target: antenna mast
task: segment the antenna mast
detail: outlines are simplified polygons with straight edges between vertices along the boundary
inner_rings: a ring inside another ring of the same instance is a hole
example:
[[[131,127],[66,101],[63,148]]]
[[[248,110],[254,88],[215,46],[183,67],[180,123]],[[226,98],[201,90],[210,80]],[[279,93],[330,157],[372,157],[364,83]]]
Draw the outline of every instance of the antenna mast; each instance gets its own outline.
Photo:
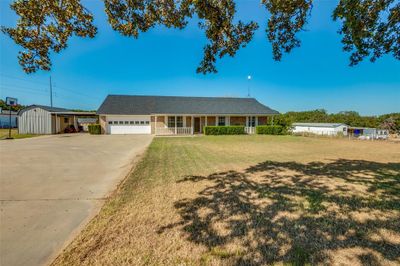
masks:
[[[247,97],[250,97],[250,82],[252,78],[251,74],[250,76],[249,74],[247,78],[248,82],[248,86],[247,90],[248,88],[248,93]]]

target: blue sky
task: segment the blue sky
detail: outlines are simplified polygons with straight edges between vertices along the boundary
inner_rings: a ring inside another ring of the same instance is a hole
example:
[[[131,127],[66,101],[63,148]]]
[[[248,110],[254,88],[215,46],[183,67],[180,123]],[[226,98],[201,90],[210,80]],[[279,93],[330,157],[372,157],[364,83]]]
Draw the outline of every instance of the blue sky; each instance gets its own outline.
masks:
[[[331,14],[337,1],[316,0],[310,20],[305,31],[300,34],[302,46],[283,58],[281,62],[272,61],[271,44],[267,41],[265,32],[267,13],[264,7],[259,4],[259,0],[237,1],[237,18],[245,21],[256,20],[260,26],[251,43],[245,48],[240,50],[234,58],[225,57],[217,62],[218,74],[196,74],[196,69],[202,58],[202,48],[207,41],[202,31],[197,28],[196,21],[192,21],[186,29],[180,31],[158,27],[140,35],[138,39],[124,37],[113,31],[107,22],[102,1],[84,1],[85,6],[95,15],[95,23],[99,31],[95,39],[85,39],[74,37],[69,41],[68,48],[60,53],[51,55],[53,66],[51,72],[41,71],[28,75],[23,72],[18,64],[17,56],[20,48],[4,35],[0,36],[0,97],[12,96],[17,97],[22,104],[42,104],[49,105],[49,92],[48,79],[52,76],[54,87],[54,105],[68,108],[97,109],[107,94],[173,95],[190,96],[223,96],[246,97],[248,84],[247,74],[253,77],[250,83],[251,96],[263,103],[281,112],[308,110],[323,108],[331,112],[353,110],[365,115],[374,115],[400,111],[400,62],[389,56],[382,57],[375,63],[365,61],[355,67],[349,67],[348,54],[342,51],[340,36],[337,32],[339,24],[332,22]],[[1,0],[0,5],[0,24],[9,26],[16,24],[16,16],[8,7],[10,1]]]

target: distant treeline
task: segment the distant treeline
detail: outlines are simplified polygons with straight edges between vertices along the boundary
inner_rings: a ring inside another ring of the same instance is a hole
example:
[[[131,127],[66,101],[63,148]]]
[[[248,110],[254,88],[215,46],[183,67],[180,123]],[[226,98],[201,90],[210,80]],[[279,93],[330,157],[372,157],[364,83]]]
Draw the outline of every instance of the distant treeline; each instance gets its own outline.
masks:
[[[355,127],[366,127],[388,129],[393,133],[400,131],[400,113],[396,113],[386,114],[378,116],[362,116],[358,113],[354,111],[345,111],[334,114],[329,114],[326,110],[322,109],[318,109],[313,111],[293,112],[288,112],[280,116],[277,120],[278,124],[290,124],[296,122],[308,122],[331,123],[344,123],[350,126]]]

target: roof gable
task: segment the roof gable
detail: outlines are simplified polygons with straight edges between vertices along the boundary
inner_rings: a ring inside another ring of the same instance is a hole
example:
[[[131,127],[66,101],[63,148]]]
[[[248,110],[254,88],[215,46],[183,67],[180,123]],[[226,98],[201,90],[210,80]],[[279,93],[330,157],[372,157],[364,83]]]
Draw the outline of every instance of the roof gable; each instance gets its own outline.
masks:
[[[96,113],[101,114],[128,115],[172,114],[256,114],[278,114],[280,113],[260,103],[255,98],[239,98],[217,97],[190,97],[168,96],[148,96],[126,95],[108,95]]]

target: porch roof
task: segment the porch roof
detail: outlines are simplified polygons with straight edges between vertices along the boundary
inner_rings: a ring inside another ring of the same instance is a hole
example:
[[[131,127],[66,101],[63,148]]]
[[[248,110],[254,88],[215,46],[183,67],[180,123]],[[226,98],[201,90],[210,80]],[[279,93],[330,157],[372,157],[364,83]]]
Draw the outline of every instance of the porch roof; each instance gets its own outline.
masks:
[[[149,96],[127,95],[108,95],[98,110],[96,114],[127,115],[139,115],[162,114],[189,114],[194,115],[198,114],[207,115],[225,114],[234,115],[244,115],[248,114],[259,115],[278,114],[280,113],[262,104],[253,98],[212,97],[190,97],[168,96]]]

